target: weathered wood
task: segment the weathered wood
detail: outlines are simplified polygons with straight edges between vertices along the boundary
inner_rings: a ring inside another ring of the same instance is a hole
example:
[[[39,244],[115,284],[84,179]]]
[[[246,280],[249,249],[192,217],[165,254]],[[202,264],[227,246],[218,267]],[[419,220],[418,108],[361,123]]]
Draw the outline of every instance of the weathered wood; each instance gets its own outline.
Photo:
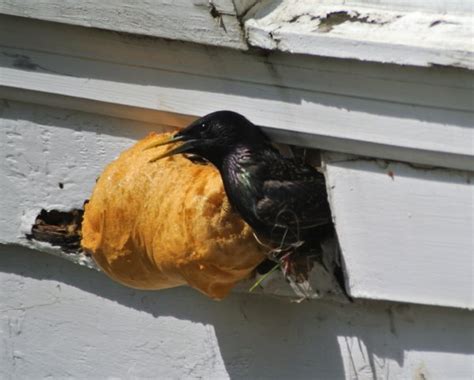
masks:
[[[471,0],[409,0],[323,0],[324,3],[341,4],[357,6],[362,6],[372,8],[376,7],[383,10],[386,9],[388,10],[439,13],[460,14],[472,13],[473,9],[473,5]]]
[[[337,1],[322,2],[315,0],[286,0],[275,2],[263,3],[252,11],[245,23],[249,44],[260,48],[315,55],[418,66],[444,65],[474,69],[474,48],[472,42],[474,35],[472,27],[472,4],[469,12],[461,13],[446,14],[445,10],[439,13],[429,12],[413,12],[410,7],[401,11],[384,9],[379,3],[371,2],[372,8],[358,5],[353,1],[348,3]],[[448,9],[458,10],[467,8],[467,4],[459,2]],[[416,2],[411,8],[419,8],[420,2]]]
[[[468,308],[474,309],[473,291],[474,287],[473,266],[474,242],[474,173],[410,167],[405,164],[363,160],[357,157],[343,157],[336,155],[326,155],[326,175],[333,215],[348,274],[350,291],[353,296],[360,297]]]
[[[23,52],[9,49],[0,58],[3,66],[0,82],[3,86],[76,98],[189,115],[200,115],[220,109],[232,109],[244,114],[257,124],[295,133],[291,142],[301,145],[386,158],[410,160],[424,164],[466,169],[474,167],[474,156],[471,143],[474,131],[471,127],[472,113],[381,102],[375,99],[343,98],[336,95],[317,93],[310,94],[298,89],[289,89],[283,93],[279,87],[233,81],[224,79],[204,78],[185,74],[141,68],[133,68],[96,61],[92,68],[90,62],[81,59],[28,52],[28,60],[39,69],[34,71],[16,67]],[[421,152],[417,156],[410,151]]]
[[[472,114],[472,73],[465,70],[433,68],[407,68],[304,57],[287,57],[277,54],[268,57],[219,49],[209,49],[169,42],[141,41],[107,33],[8,18],[8,22],[1,22],[0,44],[17,48],[2,48],[0,81],[5,96],[19,100],[24,100],[66,107],[147,121],[160,120],[162,115],[172,116],[174,125],[181,125],[196,116],[219,109],[231,109],[242,112],[253,121],[263,126],[278,140],[324,149],[460,169],[471,169],[474,165]]]
[[[37,19],[130,33],[147,36],[159,37],[241,49],[247,48],[232,0],[220,0],[216,1],[198,0],[192,1],[186,0],[161,1],[138,0],[131,3],[126,0],[105,0],[101,1],[87,0],[48,0],[39,2],[34,0],[21,1],[13,0],[0,1],[0,13]]]
[[[470,71],[458,69],[402,67],[394,65],[384,65],[277,53],[261,54],[242,53],[238,51],[155,39],[144,39],[137,36],[127,35],[0,15],[0,46],[39,51],[127,65],[193,74],[205,77],[217,78],[276,86],[284,88],[294,88],[315,92],[360,98],[469,111],[474,107],[473,83],[474,76]]]
[[[132,7],[126,0],[97,2],[90,0],[72,1],[49,0],[40,2],[32,1],[8,0],[0,3],[0,13],[24,17],[151,36],[243,49],[247,49],[247,42],[241,29],[240,18],[248,13],[245,25],[248,42],[254,46],[297,53],[425,66],[435,64],[473,68],[472,33],[469,14],[472,14],[472,5],[466,0],[430,2],[398,0],[394,1],[353,0],[343,2],[336,0],[328,1],[302,0],[268,1],[259,3],[255,0],[200,0],[158,1],[142,0],[134,2]]]
[[[472,307],[472,245],[473,185],[466,183],[473,173],[415,168],[394,162],[385,167],[383,162],[368,161],[352,158],[330,156],[327,160],[326,172],[332,209],[350,283],[350,295],[358,297],[459,307]],[[83,201],[90,196],[97,176],[101,173],[105,165],[136,140],[143,137],[152,130],[164,130],[161,126],[36,105],[4,101],[0,106],[0,194],[0,244],[19,244],[53,253],[58,253],[34,240],[27,240],[25,235],[31,234],[31,228],[42,209],[64,211],[82,207]],[[269,293],[290,296],[291,292],[279,283],[265,283]]]

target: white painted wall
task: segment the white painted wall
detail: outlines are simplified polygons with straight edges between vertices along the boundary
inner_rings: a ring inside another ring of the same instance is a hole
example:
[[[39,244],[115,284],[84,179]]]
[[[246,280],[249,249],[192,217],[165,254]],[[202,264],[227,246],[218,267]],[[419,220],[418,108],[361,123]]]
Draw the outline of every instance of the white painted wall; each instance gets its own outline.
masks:
[[[0,265],[0,379],[49,377],[100,378],[201,378],[442,379],[472,379],[474,313],[461,309],[473,306],[472,176],[473,148],[471,71],[451,68],[395,66],[276,53],[263,54],[143,38],[0,15]],[[326,169],[333,210],[353,296],[372,299],[348,304],[323,301],[292,304],[287,300],[236,293],[222,303],[213,303],[189,288],[157,292],[139,292],[116,285],[101,274],[45,254],[16,246],[30,244],[24,236],[41,207],[79,208],[93,189],[95,178],[118,153],[161,125],[182,126],[194,116],[224,108],[239,110],[280,141],[359,155],[343,162],[328,158]],[[411,166],[396,162],[382,167],[372,161],[379,158],[408,162]],[[400,243],[391,231],[410,238]],[[19,2],[10,0],[1,6],[16,6]],[[385,204],[398,216],[392,220]],[[388,239],[391,249],[383,249]]]
[[[13,246],[0,246],[0,379],[52,378],[99,379],[109,377],[121,378],[200,379],[371,379],[435,379],[468,380],[474,376],[472,364],[474,353],[474,319],[472,313],[464,310],[379,302],[358,302],[348,305],[316,301],[295,304],[285,300],[246,294],[232,295],[223,302],[211,301],[191,289],[185,288],[156,292],[134,291],[114,283],[101,274],[52,256]]]

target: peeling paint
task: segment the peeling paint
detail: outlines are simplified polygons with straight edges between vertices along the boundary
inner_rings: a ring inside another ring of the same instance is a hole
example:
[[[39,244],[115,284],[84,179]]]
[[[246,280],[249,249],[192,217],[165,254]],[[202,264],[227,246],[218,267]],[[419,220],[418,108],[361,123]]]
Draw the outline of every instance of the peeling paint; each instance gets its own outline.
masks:
[[[368,15],[363,16],[359,13],[355,11],[350,12],[346,11],[336,11],[328,13],[325,17],[319,18],[313,18],[315,19],[319,19],[319,24],[317,29],[319,32],[326,33],[330,32],[336,26],[348,22],[354,23],[355,22],[377,25],[384,25],[388,23],[388,20],[382,21],[383,20],[378,20]]]
[[[81,251],[80,241],[82,236],[81,231],[82,220],[84,211],[81,209],[74,209],[66,211],[50,210],[42,209],[37,216],[29,234],[26,235],[27,239],[31,240],[33,239],[38,241],[47,242],[55,246],[60,246],[65,253],[72,253],[76,254]]]
[[[215,25],[209,17],[208,8],[209,1],[204,0],[184,1],[163,1],[160,6],[151,6],[152,2],[148,0],[137,0],[133,2],[133,7],[127,0],[116,0],[111,3],[104,3],[93,0],[85,0],[68,2],[53,0],[45,0],[40,9],[22,1],[16,1],[0,2],[1,13],[25,18],[38,19],[67,24],[79,25],[88,28],[97,28],[155,37],[228,47],[245,50],[248,48],[246,43],[242,36],[242,31],[231,0],[214,2],[220,14],[225,16],[225,31],[222,23]]]
[[[413,374],[413,380],[430,380],[431,377],[429,375],[424,363],[422,361],[417,368],[415,370]]]
[[[349,4],[338,4],[324,3],[314,6],[314,2],[309,0],[283,0],[279,2],[264,3],[254,9],[245,22],[245,27],[250,45],[266,49],[276,49],[293,53],[325,56],[421,66],[429,66],[436,64],[473,69],[474,65],[474,49],[471,41],[474,37],[470,19],[467,15],[451,14],[443,14],[388,10],[382,7],[366,7]]]

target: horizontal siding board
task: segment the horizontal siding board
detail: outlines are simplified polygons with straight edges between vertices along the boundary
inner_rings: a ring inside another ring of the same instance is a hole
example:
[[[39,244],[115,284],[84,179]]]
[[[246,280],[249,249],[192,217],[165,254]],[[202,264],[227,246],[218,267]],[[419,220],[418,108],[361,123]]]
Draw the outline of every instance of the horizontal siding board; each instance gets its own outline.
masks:
[[[337,139],[344,141],[351,154],[350,146],[360,143],[369,150],[364,153],[369,156],[373,155],[367,143],[426,152],[423,160],[418,163],[445,166],[444,155],[458,155],[461,159],[452,167],[471,170],[474,165],[472,112],[459,111],[401,104],[373,99],[365,99],[248,82],[140,67],[97,61],[92,62],[86,59],[17,49],[3,48],[0,57],[1,72],[0,85],[17,89],[43,92],[134,107],[188,115],[200,115],[220,109],[231,109],[241,112],[259,125],[296,132],[306,136],[314,136],[311,142],[315,147],[330,150],[338,150],[335,146],[318,143],[318,137],[326,138],[325,142]]]
[[[211,8],[208,1],[195,1],[181,0],[165,1],[137,0],[132,3],[126,0],[105,0],[101,1],[87,0],[44,0],[40,1],[30,0],[5,0],[0,3],[0,13],[11,15],[103,29],[149,36],[243,49],[248,49],[243,37],[240,23],[236,16],[232,0],[219,0],[217,9],[223,13],[216,17],[211,12]]]
[[[416,12],[405,9],[401,11],[388,10],[375,4],[371,7],[357,5],[352,2],[321,2],[313,0],[284,0],[279,2],[261,3],[245,21],[245,27],[249,43],[260,48],[305,54],[407,65],[423,66],[440,65],[460,67],[474,69],[474,57],[472,20],[473,10],[462,13],[448,14],[444,11],[439,13],[433,12]]]
[[[26,234],[31,234],[31,228],[41,209],[69,210],[73,208],[82,208],[85,200],[89,199],[97,179],[101,174],[105,166],[136,141],[143,138],[152,131],[168,131],[169,127],[156,124],[141,123],[67,110],[9,101],[2,101],[0,105],[0,184],[0,194],[5,194],[0,200],[0,244],[22,245],[39,251],[55,255],[78,264],[97,269],[92,259],[81,254],[64,253],[60,248],[47,243],[27,239]],[[345,301],[329,276],[316,263],[308,275],[309,282],[304,293],[305,297],[318,298],[323,297]],[[265,279],[254,293],[277,295],[283,297],[299,298],[302,294],[301,289],[296,294],[282,276],[278,275]],[[236,291],[245,292],[256,282],[255,278],[242,282]],[[325,248],[331,253],[335,246],[328,243]]]
[[[229,296],[224,302],[211,302],[192,289],[180,288],[155,292],[134,290],[112,283],[110,279],[53,257],[48,257],[20,247],[0,246],[0,302],[2,309],[0,328],[3,332],[0,371],[0,378],[31,379],[65,377],[87,379],[122,378],[157,379],[235,379],[420,380],[467,380],[473,377],[474,344],[470,331],[474,330],[473,312],[450,308],[368,301],[344,305],[325,301],[295,303],[268,297],[257,297],[246,294]]]
[[[471,0],[444,0],[438,1],[428,0],[335,0],[323,0],[323,2],[330,3],[336,3],[357,6],[361,6],[380,9],[402,11],[414,11],[447,14],[445,13],[454,14],[465,14],[473,11],[473,5]]]
[[[319,147],[336,151],[362,155],[367,155],[370,151],[370,155],[399,161],[403,159],[404,161],[418,163],[436,163],[440,166],[451,168],[472,168],[472,157],[436,152],[428,152],[415,149],[408,149],[400,147],[357,141],[297,132],[269,127],[264,127],[265,131],[276,141],[283,143],[311,147]],[[173,127],[183,127],[197,117],[137,107],[121,105],[86,99],[79,99],[71,96],[55,95],[50,93],[40,92],[0,86],[0,98],[9,99],[17,101],[44,105],[59,108],[63,108],[148,123],[154,123],[158,122]]]
[[[149,36],[243,49],[247,49],[247,42],[256,47],[288,51],[295,53],[412,65],[429,66],[433,64],[473,68],[474,54],[470,41],[473,37],[469,16],[473,9],[465,1],[428,3],[387,2],[357,1],[342,2],[336,1],[294,0],[259,2],[255,0],[234,1],[230,0],[161,1],[139,0],[131,4],[125,0],[96,2],[92,0],[49,0],[35,1],[7,0],[0,3],[0,13],[11,15]],[[352,19],[347,22],[335,21],[328,30],[320,30],[318,20],[337,12],[360,16],[360,20]],[[255,4],[244,24],[246,37],[243,32],[240,18]]]
[[[350,292],[354,297],[468,308],[473,308],[472,292],[473,280],[472,274],[474,193],[474,173],[433,169],[414,168],[404,164],[362,160],[358,157],[349,157],[325,153],[325,169],[332,210],[349,280]],[[0,243],[31,246],[23,234],[30,228],[35,216],[41,209],[81,207],[92,191],[96,179],[106,165],[122,151],[153,130],[159,131],[166,128],[157,124],[143,123],[68,110],[8,101],[0,102],[0,191],[3,195],[0,200]],[[282,286],[277,289],[282,294],[289,295],[289,291]]]
[[[417,303],[424,303],[474,309],[474,268],[473,264],[474,246],[474,173],[414,168],[406,164],[377,161],[368,161],[355,157],[344,157],[328,154],[326,158],[326,176],[330,193],[331,206],[347,270],[351,294],[356,297],[385,299]]]
[[[265,84],[286,88],[292,88],[338,95],[362,98],[384,100],[393,102],[468,111],[474,108],[473,84],[474,74],[463,69],[401,67],[393,65],[385,65],[338,60],[273,53],[267,55],[243,53],[236,51],[160,40],[143,39],[136,36],[124,35],[56,24],[5,16],[0,16],[0,46],[40,51],[141,67],[145,67],[245,82]]]
[[[119,153],[153,130],[159,131],[164,129],[160,125],[137,122],[60,109],[3,100],[0,104],[0,182],[1,189],[0,206],[0,244],[13,243],[25,243],[25,237],[22,230],[22,218],[32,211],[39,212],[43,207],[64,209],[81,208],[92,192],[96,179],[108,163],[117,157]],[[59,188],[58,182],[63,183],[63,189]]]

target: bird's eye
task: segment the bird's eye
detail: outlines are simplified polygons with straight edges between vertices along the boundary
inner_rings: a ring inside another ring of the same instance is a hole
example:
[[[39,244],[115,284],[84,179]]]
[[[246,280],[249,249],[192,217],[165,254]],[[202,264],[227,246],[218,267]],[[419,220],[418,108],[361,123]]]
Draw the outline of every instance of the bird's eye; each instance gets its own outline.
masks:
[[[200,127],[199,129],[201,133],[207,132],[208,128],[208,125],[206,123],[202,123],[201,125],[200,123]]]

